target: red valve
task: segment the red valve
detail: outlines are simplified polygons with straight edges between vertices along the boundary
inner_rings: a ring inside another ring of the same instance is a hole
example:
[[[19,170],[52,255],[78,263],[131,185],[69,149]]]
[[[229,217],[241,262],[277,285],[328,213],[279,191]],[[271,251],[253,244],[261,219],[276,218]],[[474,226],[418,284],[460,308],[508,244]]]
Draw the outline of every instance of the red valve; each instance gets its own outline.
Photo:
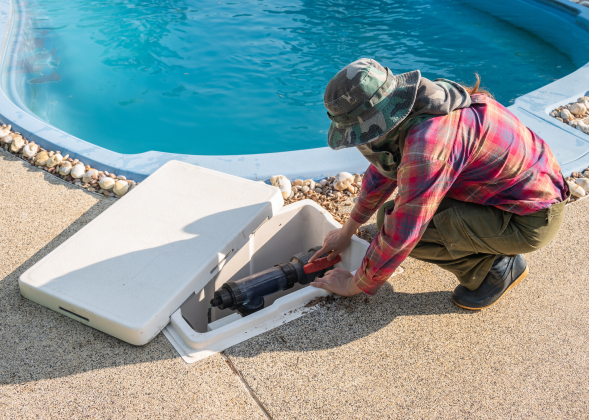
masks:
[[[341,260],[340,254],[333,259],[328,262],[327,257],[322,258],[317,260],[312,263],[307,264],[303,267],[306,274],[310,274],[330,267],[340,262]]]

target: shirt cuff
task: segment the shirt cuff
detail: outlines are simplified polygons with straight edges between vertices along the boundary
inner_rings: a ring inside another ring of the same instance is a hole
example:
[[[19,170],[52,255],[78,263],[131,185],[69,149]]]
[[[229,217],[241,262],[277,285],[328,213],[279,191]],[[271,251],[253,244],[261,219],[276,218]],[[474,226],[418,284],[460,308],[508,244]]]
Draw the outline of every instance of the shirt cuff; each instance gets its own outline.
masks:
[[[369,295],[373,295],[379,290],[383,283],[374,279],[367,277],[364,271],[362,265],[356,272],[353,280],[359,289],[360,289],[365,293]]]
[[[350,215],[351,218],[358,223],[363,224],[367,222],[376,211],[368,208],[359,203],[361,202],[358,200]]]

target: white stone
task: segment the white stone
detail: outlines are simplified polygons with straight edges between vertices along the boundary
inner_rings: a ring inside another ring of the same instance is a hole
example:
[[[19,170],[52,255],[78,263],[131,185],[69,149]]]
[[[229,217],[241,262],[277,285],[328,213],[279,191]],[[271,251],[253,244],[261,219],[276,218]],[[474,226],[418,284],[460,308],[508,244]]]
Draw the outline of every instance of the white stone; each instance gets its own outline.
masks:
[[[319,181],[319,185],[322,187],[323,187],[328,184],[328,181],[325,179],[323,179]]]
[[[10,149],[13,153],[15,153],[19,152],[21,148],[25,145],[25,139],[20,136],[16,136],[18,137],[13,138]]]
[[[311,180],[312,179],[308,179],[304,181],[303,185],[308,186],[311,190],[315,189],[315,181]]]
[[[339,181],[335,183],[334,188],[335,189],[338,191],[342,191],[347,189],[350,185],[349,181],[347,180],[342,180],[344,181]]]
[[[280,190],[284,199],[288,199],[290,197],[291,193],[291,183],[288,178],[285,177],[281,175],[276,175],[278,176],[271,177],[271,184],[276,187]]]
[[[82,180],[84,183],[88,183],[98,178],[98,171],[95,169],[90,169],[84,173]]]
[[[565,109],[564,108],[561,112],[561,118],[564,120],[569,122],[572,118],[573,120],[573,116],[569,110]]]
[[[590,193],[589,192],[590,186],[590,180],[587,178],[576,178],[575,182],[581,187],[582,187],[586,194]]]
[[[335,182],[348,181],[349,183],[354,181],[354,179],[353,175],[347,172],[341,172],[337,174],[335,178]]]
[[[585,114],[587,110],[583,103],[575,103],[570,106],[569,110],[572,114],[576,115],[581,116]]]
[[[46,166],[50,168],[55,166],[57,165],[63,161],[63,158],[61,154],[55,154],[51,156],[50,156],[46,164]]]
[[[73,168],[71,171],[71,176],[74,178],[78,179],[83,177],[85,172],[85,168],[83,164],[81,163],[77,163]]]
[[[46,151],[42,151],[36,155],[35,164],[38,165],[42,166],[46,164],[49,158],[48,154]]]
[[[2,142],[4,142],[6,144],[10,144],[12,141],[12,135],[10,134],[8,134],[2,137]]]
[[[116,178],[120,180],[126,180],[126,177],[122,175],[118,175]]]
[[[575,182],[567,181],[567,183],[572,195],[576,197],[583,197],[587,194],[586,193],[583,187],[582,187],[576,183]]]
[[[309,186],[305,185],[302,188],[303,193],[308,193],[310,190]]]
[[[9,134],[11,129],[11,125],[9,125],[5,127],[0,127],[0,138],[4,137]]]
[[[72,164],[68,161],[66,161],[60,166],[59,171],[60,174],[65,176],[69,174],[71,174],[70,173],[72,169]]]
[[[36,144],[32,142],[31,142],[26,145],[25,145],[23,149],[23,153],[26,157],[30,158],[34,156],[37,152],[39,150],[39,146]]]
[[[128,190],[129,186],[129,184],[123,180],[117,180],[114,184],[113,188],[113,192],[117,195],[120,196],[124,195]]]

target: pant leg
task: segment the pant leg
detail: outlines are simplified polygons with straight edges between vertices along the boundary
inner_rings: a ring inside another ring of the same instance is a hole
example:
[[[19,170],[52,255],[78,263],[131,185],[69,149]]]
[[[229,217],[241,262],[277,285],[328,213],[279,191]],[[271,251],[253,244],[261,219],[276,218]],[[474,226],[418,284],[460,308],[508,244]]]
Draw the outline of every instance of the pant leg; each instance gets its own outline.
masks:
[[[501,210],[496,207],[458,201],[446,197],[441,203],[432,221],[426,229],[421,239],[410,255],[414,258],[437,265],[455,275],[461,284],[472,290],[477,289],[489,271],[496,256],[500,254],[513,255],[535,251],[548,244],[556,235],[564,219],[566,201],[527,216],[521,216]],[[377,214],[377,225],[380,230],[386,215],[386,210],[393,207],[393,201],[385,203]]]

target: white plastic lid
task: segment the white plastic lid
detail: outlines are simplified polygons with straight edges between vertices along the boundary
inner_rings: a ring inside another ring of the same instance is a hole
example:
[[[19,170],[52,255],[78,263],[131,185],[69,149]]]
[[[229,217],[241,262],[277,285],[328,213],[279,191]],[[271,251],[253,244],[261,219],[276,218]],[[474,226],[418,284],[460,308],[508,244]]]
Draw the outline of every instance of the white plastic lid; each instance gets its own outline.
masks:
[[[170,161],[155,172],[126,196],[104,212],[22,275],[19,282],[23,296],[95,328],[135,345],[147,344],[169,322],[170,316],[193,292],[201,290],[216,274],[225,262],[248,241],[250,234],[282,207],[283,201],[280,191],[275,187],[176,161]]]

